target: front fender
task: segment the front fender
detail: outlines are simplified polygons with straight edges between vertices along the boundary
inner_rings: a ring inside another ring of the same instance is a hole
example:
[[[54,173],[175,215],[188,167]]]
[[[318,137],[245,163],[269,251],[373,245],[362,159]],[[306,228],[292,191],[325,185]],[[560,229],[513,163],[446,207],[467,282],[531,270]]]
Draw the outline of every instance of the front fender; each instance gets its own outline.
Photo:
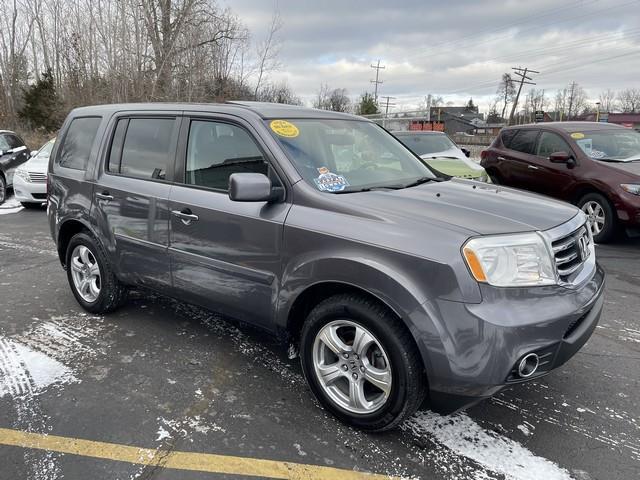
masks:
[[[283,330],[287,328],[289,315],[296,299],[309,288],[323,284],[341,284],[363,290],[377,298],[391,309],[404,323],[412,334],[420,353],[428,376],[431,372],[430,350],[435,349],[439,351],[443,349],[438,332],[429,314],[429,303],[423,290],[416,285],[410,277],[372,258],[351,258],[336,256],[329,258],[308,258],[288,267],[283,274],[278,300],[277,327]]]

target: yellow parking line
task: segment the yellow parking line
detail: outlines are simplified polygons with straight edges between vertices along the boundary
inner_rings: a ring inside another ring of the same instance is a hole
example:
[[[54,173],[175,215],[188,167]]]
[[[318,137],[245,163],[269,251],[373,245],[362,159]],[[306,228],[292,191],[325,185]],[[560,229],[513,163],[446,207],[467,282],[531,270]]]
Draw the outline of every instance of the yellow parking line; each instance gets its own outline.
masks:
[[[87,457],[191,471],[226,474],[264,477],[278,479],[310,480],[314,479],[323,480],[327,479],[356,480],[391,479],[395,477],[314,465],[214,454],[159,450],[102,442],[0,428],[0,445],[4,445],[44,450]]]

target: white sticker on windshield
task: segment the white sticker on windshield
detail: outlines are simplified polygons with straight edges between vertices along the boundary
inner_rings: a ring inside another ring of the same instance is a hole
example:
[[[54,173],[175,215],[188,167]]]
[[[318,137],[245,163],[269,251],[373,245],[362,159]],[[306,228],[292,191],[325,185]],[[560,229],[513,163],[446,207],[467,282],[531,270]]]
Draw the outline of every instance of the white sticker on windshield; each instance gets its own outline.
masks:
[[[347,186],[349,186],[349,183],[344,176],[335,174],[327,170],[326,173],[321,173],[318,177],[314,179],[315,184],[320,191],[333,192],[342,191]]]
[[[581,139],[576,141],[576,142],[581,149],[583,150],[586,155],[591,156],[592,156],[592,139],[590,138],[585,138]]]

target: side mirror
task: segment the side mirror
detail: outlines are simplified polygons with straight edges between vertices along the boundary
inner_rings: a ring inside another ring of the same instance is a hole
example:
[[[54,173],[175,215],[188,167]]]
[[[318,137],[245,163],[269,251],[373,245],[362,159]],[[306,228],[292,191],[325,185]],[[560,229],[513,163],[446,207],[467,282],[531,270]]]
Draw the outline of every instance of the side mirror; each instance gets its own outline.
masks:
[[[465,157],[470,157],[471,153],[470,150],[461,147],[460,150],[467,156]]]
[[[229,197],[232,201],[245,202],[263,202],[272,200],[272,185],[270,180],[266,175],[258,173],[234,173],[229,178]]]
[[[569,154],[563,151],[555,152],[551,154],[548,158],[551,163],[562,163],[566,164],[568,168],[572,168],[576,166],[575,158]]]

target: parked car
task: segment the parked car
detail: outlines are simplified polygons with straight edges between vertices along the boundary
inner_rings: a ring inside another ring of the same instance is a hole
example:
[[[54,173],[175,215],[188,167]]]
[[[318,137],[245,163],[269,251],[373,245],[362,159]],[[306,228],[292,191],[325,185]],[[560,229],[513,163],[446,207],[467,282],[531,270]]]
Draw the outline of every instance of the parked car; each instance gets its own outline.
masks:
[[[437,171],[449,176],[472,179],[485,182],[489,180],[488,176],[482,167],[468,158],[470,154],[469,150],[459,147],[444,132],[420,131],[397,131],[392,132],[403,144]]]
[[[221,312],[230,318],[249,323],[299,346],[302,368],[311,389],[324,406],[342,420],[365,430],[389,429],[413,413],[426,398],[434,411],[452,412],[489,397],[504,387],[543,376],[572,357],[594,332],[603,304],[604,273],[596,262],[585,214],[576,207],[537,195],[462,179],[442,179],[391,135],[371,121],[346,114],[289,106],[248,102],[217,105],[145,104],[86,107],[73,110],[65,121],[50,158],[48,220],[72,293],[84,310],[104,314],[122,304],[129,286],[140,286]],[[342,158],[338,166],[334,151]]]
[[[578,206],[587,214],[592,234],[596,242],[605,242],[611,239],[619,225],[631,229],[640,227],[640,133],[617,125],[591,122],[553,122],[505,128],[488,149],[483,152],[481,162],[495,183],[533,191],[564,200]]]
[[[48,162],[55,141],[55,137],[40,148],[28,161],[17,168],[15,172],[14,181],[14,192],[16,199],[20,201],[23,206],[27,208],[36,208],[41,206],[46,200],[46,185]]]
[[[30,155],[24,142],[18,135],[13,132],[6,130],[0,130],[0,205],[4,202],[7,196],[7,190],[13,186],[14,173],[16,168],[28,160]]]

